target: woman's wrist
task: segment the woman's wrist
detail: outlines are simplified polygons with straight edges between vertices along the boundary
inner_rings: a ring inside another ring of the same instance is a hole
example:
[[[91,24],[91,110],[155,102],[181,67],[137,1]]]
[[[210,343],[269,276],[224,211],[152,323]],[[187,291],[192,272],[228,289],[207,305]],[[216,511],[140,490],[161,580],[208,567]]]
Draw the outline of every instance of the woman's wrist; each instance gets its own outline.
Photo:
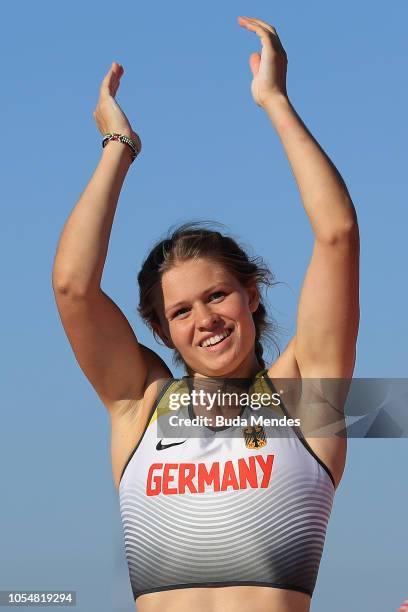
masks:
[[[282,92],[270,94],[266,99],[262,106],[263,110],[267,113],[273,123],[279,120],[279,118],[286,113],[288,109],[293,109],[291,104],[287,95]]]
[[[118,163],[122,167],[128,168],[132,164],[133,158],[133,153],[130,147],[126,144],[116,140],[112,140],[107,142],[105,146],[102,150],[102,158],[112,160],[112,162]]]
[[[132,152],[132,161],[134,161],[141,150],[141,143],[140,138],[136,134],[132,134],[133,137],[130,137],[125,134],[117,132],[108,132],[103,134],[102,147],[105,148],[108,143],[112,141],[118,141],[122,143],[128,147]]]
[[[308,134],[310,135],[302,120],[286,95],[275,95],[267,100],[263,107],[271,121],[277,133],[282,141],[285,140],[288,134],[296,134],[299,136]]]

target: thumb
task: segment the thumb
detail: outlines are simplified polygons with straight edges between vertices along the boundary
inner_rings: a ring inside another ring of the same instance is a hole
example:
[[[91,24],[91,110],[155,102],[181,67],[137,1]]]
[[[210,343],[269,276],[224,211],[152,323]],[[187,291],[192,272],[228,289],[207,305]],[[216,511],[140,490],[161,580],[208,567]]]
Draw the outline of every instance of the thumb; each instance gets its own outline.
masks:
[[[261,61],[261,55],[258,53],[253,53],[250,55],[249,62],[250,68],[252,72],[253,76],[256,76],[259,70],[259,66]]]

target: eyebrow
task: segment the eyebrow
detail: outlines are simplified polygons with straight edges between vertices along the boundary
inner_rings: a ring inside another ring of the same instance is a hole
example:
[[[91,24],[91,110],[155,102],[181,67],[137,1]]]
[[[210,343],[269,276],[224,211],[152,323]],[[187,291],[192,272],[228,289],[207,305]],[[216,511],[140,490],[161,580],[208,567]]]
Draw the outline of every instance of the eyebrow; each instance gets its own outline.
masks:
[[[182,301],[170,306],[166,309],[165,308],[165,312],[166,316],[168,314],[175,309],[179,308],[181,306],[186,304],[188,302],[184,301]]]
[[[219,282],[214,284],[204,291],[203,290],[202,296],[205,295],[212,294],[210,293],[214,291],[214,289],[221,287],[219,286],[226,287],[230,287],[230,286],[227,282],[223,282],[221,281]],[[167,315],[172,311],[173,311],[181,306],[185,306],[188,302],[188,300],[183,300],[171,305],[171,306],[165,309],[165,314]]]

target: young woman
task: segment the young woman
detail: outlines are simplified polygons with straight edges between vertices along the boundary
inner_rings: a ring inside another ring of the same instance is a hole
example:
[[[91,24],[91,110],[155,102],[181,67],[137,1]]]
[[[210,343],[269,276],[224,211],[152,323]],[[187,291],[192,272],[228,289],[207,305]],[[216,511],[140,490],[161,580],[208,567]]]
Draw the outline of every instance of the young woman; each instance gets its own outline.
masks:
[[[222,612],[308,612],[334,493],[345,466],[346,444],[343,437],[312,438],[295,426],[281,437],[276,427],[251,428],[202,426],[200,437],[176,440],[158,435],[155,425],[169,414],[170,393],[185,390],[188,381],[173,381],[168,366],[151,350],[139,343],[124,315],[100,287],[111,228],[122,184],[140,141],[115,99],[124,68],[115,62],[103,80],[94,117],[102,134],[115,133],[129,137],[130,142],[108,139],[95,172],[63,229],[54,263],[53,286],[61,319],[77,360],[109,412],[112,428],[112,460],[114,481],[119,493],[131,583],[139,612],[188,610]],[[358,296],[359,237],[355,209],[341,176],[300,119],[289,100],[286,88],[287,56],[274,27],[256,18],[238,17],[240,25],[259,36],[263,51],[250,55],[253,99],[268,115],[279,136],[291,166],[316,239],[299,301],[296,333],[278,359],[266,369],[262,356],[262,335],[268,324],[259,288],[269,279],[267,270],[249,257],[232,239],[197,225],[182,227],[151,251],[139,275],[141,316],[185,364],[194,388],[214,380],[246,379],[250,393],[274,391],[271,379],[350,378],[353,372],[359,315]],[[191,403],[177,412],[194,416],[203,414],[202,407],[194,410]],[[236,408],[234,414],[250,414],[252,407]]]

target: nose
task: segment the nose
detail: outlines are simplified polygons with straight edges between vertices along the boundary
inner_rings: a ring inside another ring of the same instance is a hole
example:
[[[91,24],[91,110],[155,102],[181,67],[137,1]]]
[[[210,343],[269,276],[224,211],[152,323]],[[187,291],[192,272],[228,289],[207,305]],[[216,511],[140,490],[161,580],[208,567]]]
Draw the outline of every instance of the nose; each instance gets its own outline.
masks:
[[[220,316],[215,312],[206,304],[197,305],[196,312],[196,320],[197,326],[200,331],[211,330],[218,324],[220,320]]]

